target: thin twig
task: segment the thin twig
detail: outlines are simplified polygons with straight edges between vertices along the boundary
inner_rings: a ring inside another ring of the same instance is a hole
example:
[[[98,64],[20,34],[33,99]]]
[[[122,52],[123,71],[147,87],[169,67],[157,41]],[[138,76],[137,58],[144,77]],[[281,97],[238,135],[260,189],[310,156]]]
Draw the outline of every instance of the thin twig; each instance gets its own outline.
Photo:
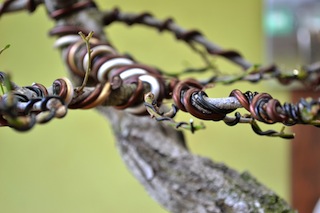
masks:
[[[82,92],[88,81],[90,75],[91,69],[91,55],[92,51],[90,47],[90,40],[92,37],[94,33],[92,30],[86,37],[82,32],[79,32],[79,34],[85,43],[86,45],[88,56],[88,64],[82,84],[78,89],[77,87],[77,92],[78,94]]]

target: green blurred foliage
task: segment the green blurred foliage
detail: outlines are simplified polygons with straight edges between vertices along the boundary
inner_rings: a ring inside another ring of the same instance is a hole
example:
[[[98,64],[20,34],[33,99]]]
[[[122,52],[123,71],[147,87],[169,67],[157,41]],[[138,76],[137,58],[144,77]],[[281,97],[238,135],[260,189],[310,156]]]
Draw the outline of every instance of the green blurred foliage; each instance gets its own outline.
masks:
[[[68,213],[73,212],[82,213],[91,212],[95,213],[110,212],[151,212],[155,213],[166,212],[154,201],[149,196],[127,170],[118,154],[109,124],[93,110],[71,110],[63,120],[55,120],[45,125],[39,126],[26,133],[20,133],[7,128],[0,128],[0,212],[13,213]],[[147,1],[143,0],[130,1],[120,0],[101,1],[97,4],[104,9],[118,7],[123,11],[137,12],[150,11],[158,18],[173,17],[182,27],[199,29],[211,40],[224,47],[240,50],[246,58],[256,63],[263,63],[263,36],[261,19],[263,2],[254,0],[230,1],[203,0],[199,2],[178,0]],[[207,129],[193,134],[187,133],[188,144],[193,152],[223,162],[240,171],[248,171],[255,175],[259,180],[287,199],[289,195],[289,156],[288,142],[277,138],[266,138],[255,135],[247,124],[229,128],[223,123],[205,122]],[[33,82],[38,82],[48,86],[57,78],[67,75],[58,51],[51,48],[55,38],[48,38],[47,33],[55,24],[46,16],[46,12],[42,6],[33,14],[22,12],[4,15],[0,21],[0,46],[11,45],[0,57],[0,70],[10,72],[14,81],[20,85],[29,85]],[[179,71],[189,66],[203,66],[202,60],[181,42],[176,42],[175,38],[168,33],[162,33],[143,27],[130,27],[120,24],[114,24],[105,30],[113,43],[121,52],[128,52],[141,62],[159,67],[168,71]],[[211,97],[221,97],[228,96],[231,90],[237,88],[242,90],[271,91],[269,84],[254,85],[242,83],[235,86],[226,86],[218,85],[208,91]],[[214,59],[223,72],[236,72],[240,70],[224,61]],[[285,102],[287,93],[272,90],[274,96]],[[188,120],[192,116],[182,113],[178,116],[178,120]]]

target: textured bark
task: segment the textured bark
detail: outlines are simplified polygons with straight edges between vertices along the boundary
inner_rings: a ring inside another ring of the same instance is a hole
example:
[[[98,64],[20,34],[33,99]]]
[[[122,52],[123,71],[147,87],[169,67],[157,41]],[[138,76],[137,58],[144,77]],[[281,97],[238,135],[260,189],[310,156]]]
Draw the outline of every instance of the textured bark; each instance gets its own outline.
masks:
[[[98,107],[98,111],[111,122],[117,140],[117,144],[121,155],[128,168],[146,189],[151,196],[170,212],[285,212],[289,212],[293,211],[286,202],[271,191],[259,183],[247,173],[241,174],[233,170],[222,164],[216,163],[208,159],[194,155],[188,151],[182,133],[168,126],[147,117],[136,117],[125,112],[106,107]],[[84,26],[93,31],[103,39],[105,39],[103,32],[99,13],[95,7],[58,20],[58,25],[71,25]],[[46,1],[48,12],[55,8],[64,8],[59,3],[63,1]],[[77,83],[82,81],[77,78],[73,78]],[[68,5],[65,0],[64,5]]]
[[[154,199],[171,212],[212,212],[216,213],[223,212],[288,212],[293,211],[284,200],[255,180],[250,174],[246,173],[240,174],[234,170],[222,164],[216,163],[209,159],[194,155],[188,151],[184,144],[184,139],[181,133],[167,126],[164,126],[147,117],[136,117],[126,113],[105,108],[99,106],[98,110],[107,116],[112,124],[113,128],[121,155],[128,168],[140,182]]]

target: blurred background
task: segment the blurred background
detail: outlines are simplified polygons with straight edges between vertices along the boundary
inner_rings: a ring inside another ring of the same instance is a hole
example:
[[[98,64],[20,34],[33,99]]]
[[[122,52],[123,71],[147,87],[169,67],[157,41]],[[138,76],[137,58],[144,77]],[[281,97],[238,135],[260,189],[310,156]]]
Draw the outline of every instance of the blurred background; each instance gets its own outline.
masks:
[[[93,110],[70,110],[67,116],[61,120],[56,119],[45,125],[38,125],[29,132],[22,133],[6,128],[0,128],[0,212],[15,213],[55,213],[118,212],[122,213],[133,212],[143,212],[162,213],[167,212],[147,195],[142,187],[127,170],[118,153],[110,127],[107,121]],[[194,28],[199,29],[207,38],[225,48],[238,50],[250,61],[257,64],[267,64],[267,52],[262,18],[264,5],[263,1],[251,0],[238,1],[228,0],[223,1],[203,0],[198,3],[193,1],[173,0],[137,0],[133,1],[117,0],[101,1],[97,4],[103,9],[110,9],[116,7],[128,12],[150,12],[160,19],[171,17],[180,25],[187,29]],[[226,126],[223,122],[205,122],[206,130],[191,134],[186,132],[189,146],[194,153],[211,158],[216,161],[222,162],[239,171],[248,171],[260,181],[290,202],[290,141],[276,138],[261,137],[253,133],[249,125]],[[48,38],[48,32],[55,24],[48,18],[42,5],[32,14],[22,12],[4,15],[0,21],[0,48],[11,43],[11,47],[0,56],[0,70],[11,73],[14,82],[22,86],[37,82],[49,86],[55,79],[67,75],[58,51],[53,48],[54,38]],[[202,67],[203,63],[200,58],[181,42],[177,42],[174,37],[168,33],[159,33],[155,30],[142,27],[130,27],[120,24],[114,24],[105,30],[113,43],[121,53],[127,52],[143,63],[156,66],[169,72],[177,72],[189,67]],[[283,102],[290,100],[289,92],[273,86],[269,83],[253,84],[241,83],[231,86],[217,85],[207,92],[213,97],[225,97],[234,89],[268,92]],[[218,59],[212,59],[222,72],[229,73],[240,72],[239,68]],[[177,119],[189,120],[192,116],[181,113]],[[264,127],[280,130],[281,126]]]

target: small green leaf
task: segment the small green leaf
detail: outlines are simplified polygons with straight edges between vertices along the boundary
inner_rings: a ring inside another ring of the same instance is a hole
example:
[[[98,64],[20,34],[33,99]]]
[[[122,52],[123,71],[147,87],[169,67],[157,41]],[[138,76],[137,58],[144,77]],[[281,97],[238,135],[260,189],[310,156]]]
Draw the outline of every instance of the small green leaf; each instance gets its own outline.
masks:
[[[0,49],[0,54],[5,50],[9,48],[10,46],[10,44],[9,44],[4,47],[5,48]]]

